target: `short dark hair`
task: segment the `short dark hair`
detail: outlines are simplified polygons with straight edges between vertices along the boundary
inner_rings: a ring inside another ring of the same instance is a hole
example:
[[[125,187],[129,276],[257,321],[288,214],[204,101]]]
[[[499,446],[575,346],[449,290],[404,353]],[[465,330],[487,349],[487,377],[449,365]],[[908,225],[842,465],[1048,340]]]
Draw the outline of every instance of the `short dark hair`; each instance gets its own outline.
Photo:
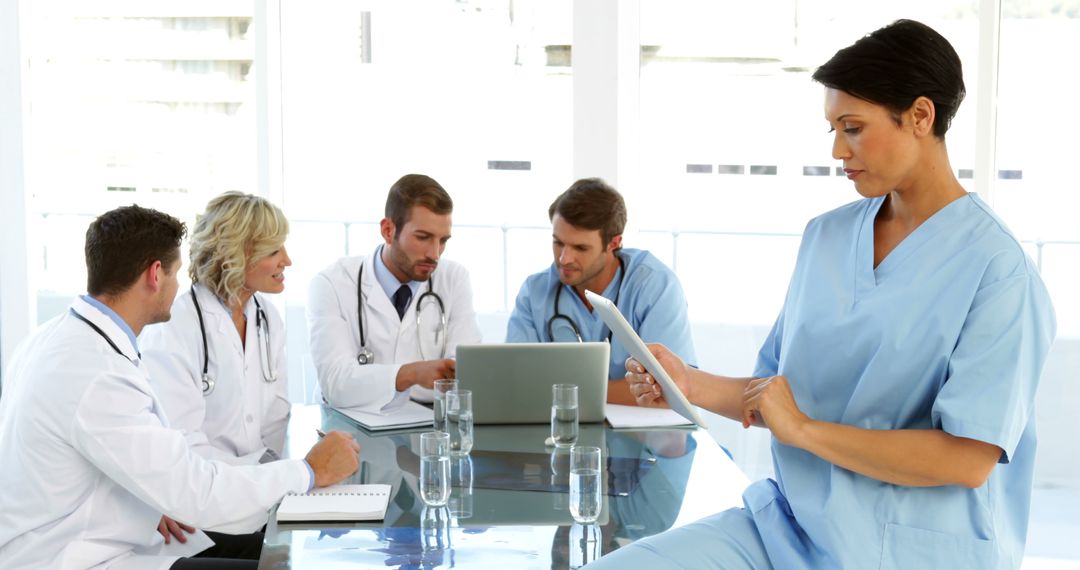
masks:
[[[412,207],[416,205],[422,206],[436,214],[443,215],[452,213],[453,207],[453,202],[449,195],[439,183],[429,176],[418,174],[407,174],[396,181],[389,191],[385,207],[385,217],[390,219],[395,225],[395,236],[401,232],[404,225],[408,222]]]
[[[623,234],[627,218],[627,212],[623,198],[615,189],[599,178],[585,178],[575,182],[549,206],[549,221],[557,214],[573,226],[590,230],[600,230],[602,244],[605,248],[614,237]]]
[[[933,101],[936,113],[933,127],[935,136],[942,139],[966,94],[961,61],[951,44],[935,30],[917,21],[900,19],[863,37],[850,46],[839,50],[832,58],[813,73],[813,79],[826,86],[887,108],[898,123],[900,114],[909,109],[917,97],[924,96]]]
[[[179,247],[186,233],[185,224],[177,219],[156,210],[131,205],[106,212],[92,222],[86,231],[85,252],[87,271],[87,292],[91,295],[117,295],[129,289],[143,272],[155,261],[159,261],[168,269],[179,259]]]

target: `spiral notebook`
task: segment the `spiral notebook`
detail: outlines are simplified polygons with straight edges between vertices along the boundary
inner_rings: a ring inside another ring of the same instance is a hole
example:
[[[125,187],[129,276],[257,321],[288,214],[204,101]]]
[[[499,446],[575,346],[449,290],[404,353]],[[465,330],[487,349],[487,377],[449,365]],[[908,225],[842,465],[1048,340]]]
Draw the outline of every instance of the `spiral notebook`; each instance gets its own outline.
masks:
[[[277,522],[344,521],[375,521],[384,519],[393,485],[383,484],[341,484],[312,490],[305,494],[292,494],[284,496],[277,511]]]

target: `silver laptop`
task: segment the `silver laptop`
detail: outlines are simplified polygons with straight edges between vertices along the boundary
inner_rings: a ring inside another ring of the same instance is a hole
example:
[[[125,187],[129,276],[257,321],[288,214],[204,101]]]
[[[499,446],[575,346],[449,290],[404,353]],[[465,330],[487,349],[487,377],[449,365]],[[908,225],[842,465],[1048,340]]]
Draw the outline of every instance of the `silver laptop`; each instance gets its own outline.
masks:
[[[607,392],[610,345],[606,342],[561,343],[522,343],[459,345],[456,349],[456,374],[460,388],[473,390],[473,421],[478,424],[550,423],[552,393],[551,385],[562,383],[576,384],[579,388],[579,421],[583,423],[603,422]]]

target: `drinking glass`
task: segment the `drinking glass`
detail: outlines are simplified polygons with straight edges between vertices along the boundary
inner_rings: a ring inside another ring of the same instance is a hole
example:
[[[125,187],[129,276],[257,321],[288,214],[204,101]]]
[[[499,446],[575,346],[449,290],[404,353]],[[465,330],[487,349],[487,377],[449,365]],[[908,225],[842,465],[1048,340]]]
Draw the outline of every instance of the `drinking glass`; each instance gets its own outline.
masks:
[[[569,448],[577,442],[579,431],[578,386],[573,384],[554,384],[552,388],[551,429],[551,437],[555,446],[559,448]]]
[[[573,446],[570,451],[570,476],[569,480],[570,500],[569,510],[574,520],[580,523],[590,523],[596,521],[599,516],[601,507],[601,498],[600,465],[601,455],[599,447],[591,447]]]
[[[447,392],[456,388],[457,384],[455,379],[435,380],[433,390],[433,406],[434,420],[433,427],[434,431],[447,432],[446,417],[445,396]]]
[[[447,430],[450,437],[450,454],[455,455],[464,455],[469,453],[473,446],[473,425],[472,392],[468,390],[464,390],[456,388],[446,393]]]
[[[421,449],[420,492],[423,502],[429,506],[442,506],[446,505],[450,492],[450,475],[449,436],[446,432],[430,432],[421,434],[420,445]]]

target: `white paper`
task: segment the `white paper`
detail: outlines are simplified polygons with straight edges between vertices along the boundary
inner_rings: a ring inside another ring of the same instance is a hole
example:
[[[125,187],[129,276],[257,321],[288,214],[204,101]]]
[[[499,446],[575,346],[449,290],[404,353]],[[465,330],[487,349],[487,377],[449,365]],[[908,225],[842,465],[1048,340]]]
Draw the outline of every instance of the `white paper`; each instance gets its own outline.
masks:
[[[163,540],[160,544],[144,549],[138,549],[137,554],[141,556],[165,556],[192,557],[215,545],[215,544],[205,533],[200,530],[196,530],[195,533],[189,534],[185,533],[187,539],[187,543],[182,543],[174,536],[170,536],[170,544],[165,544]]]
[[[342,408],[333,408],[368,429],[374,431],[428,426],[433,425],[433,410],[415,402],[408,401],[402,405],[384,413],[373,413],[356,409]]]
[[[605,416],[613,428],[636,428],[659,427],[688,426],[695,425],[678,413],[668,408],[653,408],[613,404],[605,404]]]

